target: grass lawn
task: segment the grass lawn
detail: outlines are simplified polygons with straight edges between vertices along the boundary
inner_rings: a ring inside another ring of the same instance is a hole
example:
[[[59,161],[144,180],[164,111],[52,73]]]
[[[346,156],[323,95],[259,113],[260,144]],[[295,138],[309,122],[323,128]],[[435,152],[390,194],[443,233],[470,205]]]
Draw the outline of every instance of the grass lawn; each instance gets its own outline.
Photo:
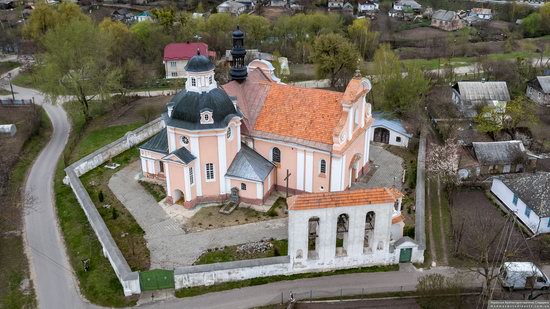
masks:
[[[115,241],[132,270],[148,270],[150,265],[150,253],[146,245],[144,237],[144,231],[135,220],[131,214],[117,198],[108,187],[108,182],[112,175],[131,162],[135,161],[139,156],[139,150],[135,147],[113,158],[112,161],[121,165],[120,167],[114,170],[100,166],[80,177],[81,181],[92,199]],[[99,191],[103,193],[103,201],[100,201]],[[109,209],[104,206],[109,204]]]
[[[27,71],[28,72],[21,72],[16,76],[13,78],[12,83],[19,86],[29,88],[37,88],[37,81],[35,77],[31,72]]]
[[[219,209],[223,206],[217,206],[203,207],[191,218],[185,224],[187,229],[192,232],[196,232],[209,229],[213,229],[236,225],[256,222],[279,218],[283,218],[287,216],[284,212],[285,202],[283,198],[279,198],[274,204],[270,210],[265,213],[254,210],[250,208],[238,207],[229,215],[219,213]]]
[[[3,89],[4,88],[0,88],[0,95],[11,95],[11,91]]]
[[[125,135],[129,131],[134,130],[145,124],[141,122],[131,124],[108,127],[97,129],[87,133],[75,147],[72,155],[77,158],[81,158],[87,155]]]
[[[19,66],[20,65],[19,62],[9,61],[5,61],[7,62],[0,62],[0,75],[5,73]]]
[[[237,249],[242,245],[228,246],[220,250],[211,250],[202,254],[193,265],[218,263],[223,262],[228,262],[242,260],[264,258],[279,256],[286,256],[288,253],[288,240],[273,240],[268,242],[273,246],[264,252],[258,252],[252,253],[240,251]]]
[[[139,183],[143,186],[146,191],[154,197],[157,202],[159,202],[165,198],[166,198],[166,193],[165,188],[161,185],[149,182],[143,181],[139,181]]]
[[[209,286],[204,286],[180,289],[176,291],[175,295],[180,298],[200,295],[214,292],[260,285],[280,281],[303,279],[346,274],[355,273],[377,272],[398,271],[400,267],[397,265],[390,265],[386,266],[378,266],[358,268],[338,270],[329,272],[322,272],[298,274],[288,276],[284,275],[265,277],[222,283]]]
[[[0,237],[0,277],[5,279],[0,281],[0,307],[5,308],[27,308],[36,306],[33,291],[29,294],[23,294],[19,287],[22,279],[29,277],[29,273],[27,259],[24,252],[24,246],[23,239],[21,235],[5,237]],[[8,191],[8,195],[12,197],[7,201],[10,205],[3,204],[3,207],[17,207],[16,204],[20,201],[19,194],[24,187],[24,183],[27,173],[35,159],[49,140],[52,132],[51,123],[45,112],[40,108],[41,119],[38,134],[31,136],[25,143],[18,161],[12,170],[10,176]],[[2,213],[7,214],[6,208],[4,208]],[[21,215],[21,210],[19,210],[19,218]],[[0,228],[0,233],[4,231]]]
[[[138,297],[124,297],[123,290],[107,258],[103,256],[101,245],[97,239],[88,221],[71,188],[63,184],[62,180],[65,175],[63,170],[65,167],[62,160],[59,161],[54,186],[54,190],[56,198],[56,205],[60,226],[63,233],[68,255],[73,269],[79,281],[80,290],[84,297],[95,304],[112,307],[122,307],[135,305]],[[84,271],[82,260],[90,259],[90,268],[88,272]]]
[[[59,221],[66,245],[71,264],[79,281],[79,286],[82,294],[93,303],[110,307],[123,307],[136,305],[138,296],[125,297],[121,286],[107,258],[103,256],[101,246],[94,233],[71,188],[63,184],[65,162],[73,162],[90,152],[94,151],[93,147],[100,147],[109,143],[124,135],[128,129],[138,127],[140,124],[135,124],[109,127],[109,121],[103,119],[109,115],[109,102],[92,102],[91,109],[92,120],[86,124],[77,102],[67,102],[64,106],[72,122],[72,131],[63,159],[59,160],[54,186],[54,191],[56,198],[56,205]],[[149,252],[144,243],[143,232],[132,217],[108,189],[107,182],[109,178],[115,171],[99,167],[80,177],[95,204],[99,205],[98,209],[110,231],[132,269],[147,269],[149,265]],[[137,148],[132,148],[111,160],[124,165],[137,158],[139,153]],[[82,262],[86,259],[90,259],[90,270],[85,273]],[[103,191],[104,203],[99,203],[99,190]],[[101,207],[105,204],[110,204],[112,208],[108,209]],[[88,140],[90,134],[92,138]]]

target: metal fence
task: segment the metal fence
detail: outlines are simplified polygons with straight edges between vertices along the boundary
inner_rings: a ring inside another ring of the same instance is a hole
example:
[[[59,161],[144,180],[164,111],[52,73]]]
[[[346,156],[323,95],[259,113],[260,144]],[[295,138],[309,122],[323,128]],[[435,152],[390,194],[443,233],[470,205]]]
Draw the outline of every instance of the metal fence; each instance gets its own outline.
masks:
[[[0,99],[0,105],[3,106],[21,106],[34,104],[34,100],[16,99],[15,100],[11,99]]]

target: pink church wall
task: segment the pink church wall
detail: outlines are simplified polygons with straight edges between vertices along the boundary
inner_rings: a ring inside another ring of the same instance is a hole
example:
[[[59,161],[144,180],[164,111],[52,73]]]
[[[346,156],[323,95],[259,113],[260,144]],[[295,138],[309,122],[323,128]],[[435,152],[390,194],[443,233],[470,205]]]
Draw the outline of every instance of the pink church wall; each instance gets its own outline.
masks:
[[[216,196],[220,194],[220,187],[219,183],[220,179],[224,182],[224,175],[220,175],[219,168],[218,145],[217,136],[204,136],[200,137],[200,141],[199,145],[200,151],[200,160],[199,164],[200,168],[200,171],[195,171],[201,173],[202,189],[202,196]],[[205,169],[207,163],[213,163],[214,167],[214,180],[210,181],[206,181],[206,167]]]
[[[169,178],[167,178],[167,182],[169,182],[170,192],[167,192],[167,195],[172,198],[170,202],[176,202],[176,198],[175,194],[176,190],[181,191],[181,199],[185,193],[184,172],[183,165],[173,162],[166,161],[165,164],[165,170],[168,169]]]
[[[319,152],[313,152],[313,192],[329,192],[330,186],[329,187],[330,178],[330,174],[331,164],[330,155],[325,153]],[[326,162],[326,173],[321,175],[320,170],[320,162],[323,158]],[[323,186],[324,190],[321,190],[321,186]]]
[[[286,176],[286,170],[288,169],[291,174],[289,180],[289,184],[290,192],[294,193],[297,186],[297,182],[296,178],[297,172],[297,152],[296,148],[273,143],[268,141],[256,139],[255,138],[254,145],[255,150],[265,158],[271,161],[271,154],[272,148],[276,147],[280,149],[281,155],[281,161],[280,165],[276,169],[275,174],[276,180],[276,184],[280,190],[286,187],[286,182],[284,179]]]
[[[257,200],[256,185],[258,183],[254,182],[245,180],[234,179],[230,179],[231,184],[231,188],[236,187],[239,189],[239,197],[242,199],[240,200],[245,202],[249,200]],[[244,183],[246,186],[246,190],[242,190],[241,187],[241,183]]]
[[[344,167],[344,173],[345,187],[348,188],[351,186],[350,180],[351,164],[355,154],[360,154],[361,156],[360,162],[358,164],[358,176],[360,176],[363,168],[363,159],[365,155],[368,156],[368,154],[364,154],[365,148],[365,136],[366,132],[365,128],[363,128],[354,133],[355,137],[351,142],[351,145],[343,152],[346,157],[346,161]]]

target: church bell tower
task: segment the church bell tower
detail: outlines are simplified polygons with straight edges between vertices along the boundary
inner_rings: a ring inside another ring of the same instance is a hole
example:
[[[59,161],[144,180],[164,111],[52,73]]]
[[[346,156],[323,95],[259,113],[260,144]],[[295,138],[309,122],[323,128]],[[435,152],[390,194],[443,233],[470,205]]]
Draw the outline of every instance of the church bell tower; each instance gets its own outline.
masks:
[[[247,69],[244,62],[245,61],[246,51],[244,47],[244,33],[239,29],[238,25],[237,28],[232,34],[233,47],[231,53],[233,59],[231,68],[230,72],[230,76],[232,80],[240,81],[244,81],[247,76]]]

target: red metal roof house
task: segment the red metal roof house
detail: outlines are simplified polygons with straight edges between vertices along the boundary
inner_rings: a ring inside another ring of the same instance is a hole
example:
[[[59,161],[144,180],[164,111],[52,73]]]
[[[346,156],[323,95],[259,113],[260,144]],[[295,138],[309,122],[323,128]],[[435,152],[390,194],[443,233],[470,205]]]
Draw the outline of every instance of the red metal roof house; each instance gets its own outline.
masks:
[[[201,42],[189,42],[185,43],[170,43],[164,47],[163,64],[165,65],[166,79],[181,78],[185,78],[187,74],[186,75],[185,67],[189,59],[196,55],[198,50],[203,55],[207,55],[208,57],[215,58],[215,52],[208,51],[208,45]]]

